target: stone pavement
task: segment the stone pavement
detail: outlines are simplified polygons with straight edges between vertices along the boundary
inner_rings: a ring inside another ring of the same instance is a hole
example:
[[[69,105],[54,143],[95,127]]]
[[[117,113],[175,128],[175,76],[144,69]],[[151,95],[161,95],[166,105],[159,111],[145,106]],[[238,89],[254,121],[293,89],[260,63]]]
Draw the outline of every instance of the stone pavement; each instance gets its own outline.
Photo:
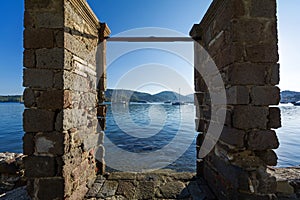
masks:
[[[89,200],[104,199],[110,200],[135,199],[180,199],[207,200],[211,200],[215,199],[213,195],[203,179],[195,177],[195,173],[190,173],[184,172],[180,173],[167,170],[155,171],[157,172],[141,173],[113,172],[106,177],[98,176],[94,184],[87,194],[85,199]]]

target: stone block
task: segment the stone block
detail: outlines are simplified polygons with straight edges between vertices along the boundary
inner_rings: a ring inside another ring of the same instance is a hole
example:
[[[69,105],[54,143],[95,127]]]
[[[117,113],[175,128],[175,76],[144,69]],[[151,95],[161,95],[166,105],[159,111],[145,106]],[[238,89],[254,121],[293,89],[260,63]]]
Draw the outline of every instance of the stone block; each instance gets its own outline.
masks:
[[[279,146],[279,142],[275,131],[269,130],[259,130],[257,131],[253,131],[249,133],[248,138],[248,148],[251,150],[256,150],[261,151],[266,150],[277,149]]]
[[[279,64],[275,64],[273,65],[269,68],[268,79],[268,83],[272,85],[278,85],[280,80],[280,66]]]
[[[268,107],[245,106],[236,106],[233,111],[232,121],[233,125],[233,127],[240,129],[244,129],[245,130],[258,128],[259,129],[266,129],[267,127],[268,118],[269,110],[268,112]]]
[[[265,85],[266,80],[265,79],[265,75],[266,77],[267,70],[265,66],[260,64],[246,63],[237,63],[229,66],[226,73],[227,77],[226,80],[228,84],[237,85]]]
[[[63,12],[62,12],[56,11],[58,12],[36,12],[34,13],[35,19],[35,26],[38,28],[48,28],[55,29],[64,28],[64,16]],[[63,43],[62,44],[63,46]]]
[[[252,87],[251,92],[251,96],[252,102],[250,102],[254,105],[278,105],[280,101],[280,90],[278,87],[268,86],[255,86],[257,87]]]
[[[277,29],[276,24],[274,20],[262,19],[241,18],[239,19],[233,20],[231,24],[231,30],[232,30],[231,34],[232,42],[236,42],[254,45],[254,44],[258,44],[272,42],[277,41]]]
[[[102,187],[100,191],[97,196],[97,198],[105,198],[114,196],[118,187],[118,182],[116,181],[106,181]]]
[[[30,68],[34,68],[36,65],[35,50],[27,50],[25,49],[23,53],[23,63],[24,67]]]
[[[24,87],[39,88],[43,89],[52,88],[53,84],[53,72],[49,70],[33,69],[25,69],[23,73],[23,85]]]
[[[40,188],[37,188],[37,198],[40,199],[47,200],[60,199],[64,199],[64,179],[60,177],[53,177],[51,178],[46,178],[38,179],[38,187]]]
[[[35,95],[33,90],[29,88],[27,88],[24,90],[23,97],[25,107],[30,108],[34,106],[35,106],[36,101],[35,99]]]
[[[143,181],[139,182],[139,183],[137,187],[136,196],[137,199],[153,199],[154,197],[155,192],[154,191],[154,186],[155,188],[154,182],[148,181]]]
[[[177,199],[180,195],[183,190],[184,190],[185,186],[185,184],[179,181],[172,181],[174,182],[169,182],[164,185],[161,186],[160,189],[161,194],[164,199]]]
[[[277,41],[273,41],[272,43],[263,44],[247,45],[246,48],[246,60],[255,63],[277,63],[279,59]]]
[[[244,86],[232,86],[226,90],[227,96],[227,104],[239,105],[248,104],[249,102],[249,96],[250,96],[248,87]]]
[[[37,68],[50,69],[64,69],[64,57],[65,53],[63,48],[54,48],[50,49],[40,49],[36,50],[36,66]]]
[[[263,161],[264,161],[266,165],[271,166],[276,166],[277,164],[278,157],[277,157],[276,153],[272,150],[268,150],[264,151],[259,151],[255,152],[256,155]]]
[[[272,128],[276,129],[281,127],[281,112],[279,108],[277,107],[273,107],[269,108],[269,117],[268,128]]]
[[[223,49],[221,49],[221,51],[213,57],[213,59],[218,69],[222,69],[235,62],[243,62],[244,60],[245,54],[244,45],[242,45],[238,43],[234,42],[236,43],[231,43],[226,47]]]
[[[64,135],[63,133],[55,132],[50,132],[48,133],[37,133],[35,137],[35,152],[38,154],[50,154],[55,156],[59,156],[63,155],[64,151]]]
[[[58,10],[62,11],[63,9],[63,0],[29,0],[25,0],[25,10],[30,11],[52,11],[57,12]]]
[[[56,171],[57,167],[56,166],[56,162],[55,158],[51,157],[41,156],[29,156],[24,158],[25,169],[25,176],[29,178],[49,177],[51,177],[55,176],[57,172]]]
[[[66,131],[73,128],[78,128],[82,126],[87,126],[87,114],[85,110],[81,109],[67,109],[63,110],[63,130],[67,130]]]
[[[54,130],[54,123],[55,113],[50,111],[34,109],[26,109],[24,112],[23,117],[23,121],[24,131],[27,132],[50,132]]]
[[[29,49],[51,48],[55,47],[54,46],[54,37],[53,30],[49,29],[25,29],[24,32],[24,48]]]
[[[23,137],[23,153],[26,155],[32,155],[34,152],[34,134],[32,133],[25,133]]]
[[[127,199],[134,199],[135,195],[135,186],[133,182],[129,181],[119,181],[119,185],[117,190],[116,193],[118,195],[122,195]]]
[[[222,132],[220,136],[220,140],[225,143],[231,146],[232,146],[240,148],[244,147],[244,142],[246,134],[246,132],[244,131],[232,128],[231,128],[224,126]]]
[[[263,0],[265,1],[257,0],[251,0],[250,7],[250,16],[253,17],[258,17],[274,19],[276,18],[276,1],[272,0]]]
[[[53,109],[51,110],[63,109],[64,105],[64,91],[60,90],[50,90],[52,91],[47,91],[41,92],[41,93],[37,100],[37,107],[41,109]]]

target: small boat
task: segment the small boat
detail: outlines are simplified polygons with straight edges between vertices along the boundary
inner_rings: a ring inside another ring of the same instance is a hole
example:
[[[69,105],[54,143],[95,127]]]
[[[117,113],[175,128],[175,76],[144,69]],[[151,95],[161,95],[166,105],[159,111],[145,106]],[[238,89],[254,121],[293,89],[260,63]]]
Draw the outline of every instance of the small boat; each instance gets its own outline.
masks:
[[[300,101],[296,101],[298,102],[290,102],[295,106],[300,106]]]
[[[185,105],[185,103],[183,102],[173,102],[172,105]]]
[[[171,104],[173,102],[169,101],[165,101],[164,104]]]

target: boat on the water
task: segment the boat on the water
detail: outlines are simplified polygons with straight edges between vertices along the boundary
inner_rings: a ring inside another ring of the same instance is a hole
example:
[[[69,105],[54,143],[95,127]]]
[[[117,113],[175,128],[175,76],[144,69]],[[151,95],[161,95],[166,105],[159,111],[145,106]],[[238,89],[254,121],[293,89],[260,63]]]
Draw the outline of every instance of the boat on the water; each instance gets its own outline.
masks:
[[[183,102],[173,102],[172,105],[185,105],[185,103]]]
[[[296,101],[298,102],[290,102],[295,106],[300,106],[300,101]]]

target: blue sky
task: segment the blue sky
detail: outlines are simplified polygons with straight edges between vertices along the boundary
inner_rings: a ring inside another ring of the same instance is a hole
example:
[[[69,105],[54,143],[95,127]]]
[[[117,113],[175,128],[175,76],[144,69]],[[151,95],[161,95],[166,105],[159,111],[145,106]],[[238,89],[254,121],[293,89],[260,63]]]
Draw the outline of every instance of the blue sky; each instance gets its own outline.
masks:
[[[209,5],[211,0],[127,0],[88,0],[90,5],[100,20],[109,24],[113,36],[127,30],[146,27],[157,27],[171,29],[187,35],[191,27],[195,23],[199,23]],[[23,89],[22,86],[23,26],[23,15],[24,9],[23,0],[15,1],[3,1],[1,5],[0,20],[0,95],[15,94],[22,94]],[[299,9],[300,11],[300,2],[292,0],[278,0],[279,34],[279,48],[281,68],[281,78],[280,87],[284,90],[288,89],[293,90],[300,91],[300,83],[298,79],[300,72],[299,52],[300,38],[298,37],[300,30],[298,24],[300,20]],[[161,63],[165,65],[173,66],[176,71],[184,76],[189,83],[192,84],[192,70],[185,61],[179,61],[177,57],[167,52],[150,49],[147,50],[129,53],[111,64],[108,70],[109,86],[114,88],[121,76],[132,68],[142,65],[143,63],[134,58],[138,57],[148,63]],[[153,93],[160,88],[146,87],[148,86],[139,89]],[[109,43],[108,50],[114,51],[114,46]],[[187,50],[192,46],[186,46]]]

